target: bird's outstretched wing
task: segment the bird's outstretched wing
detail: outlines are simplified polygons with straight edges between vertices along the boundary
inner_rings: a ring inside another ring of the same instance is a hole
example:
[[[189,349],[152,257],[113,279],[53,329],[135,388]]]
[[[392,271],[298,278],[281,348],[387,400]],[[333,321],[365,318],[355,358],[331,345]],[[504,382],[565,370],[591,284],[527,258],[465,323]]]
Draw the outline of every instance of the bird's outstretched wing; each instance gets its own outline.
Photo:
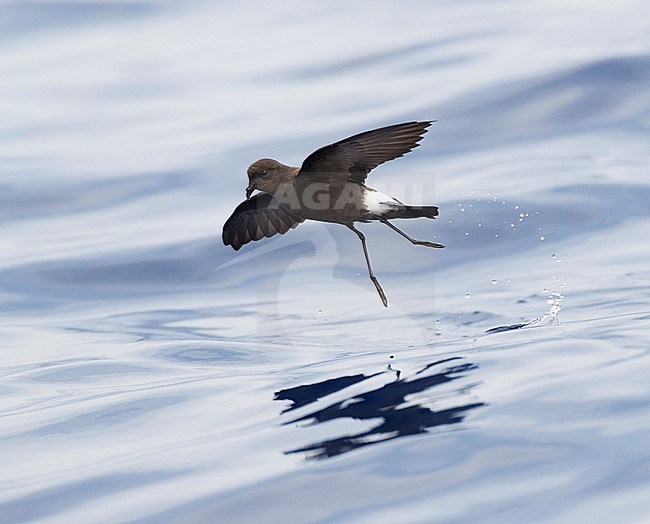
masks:
[[[329,179],[334,178],[344,178],[363,183],[371,170],[383,163],[402,156],[419,146],[419,142],[433,121],[422,122],[411,122],[394,125],[361,133],[332,144],[320,148],[306,158],[297,176],[310,176]]]
[[[268,193],[259,193],[239,204],[230,217],[224,224],[222,236],[224,244],[232,246],[234,250],[239,250],[244,244],[277,234],[284,234],[290,229],[297,227],[303,220],[287,207],[281,204]]]

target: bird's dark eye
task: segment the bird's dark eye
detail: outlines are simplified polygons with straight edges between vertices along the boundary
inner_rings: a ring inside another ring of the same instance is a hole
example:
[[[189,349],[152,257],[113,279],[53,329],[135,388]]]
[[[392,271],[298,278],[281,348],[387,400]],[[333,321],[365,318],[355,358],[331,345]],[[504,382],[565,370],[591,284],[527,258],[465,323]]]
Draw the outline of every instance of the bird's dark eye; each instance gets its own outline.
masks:
[[[260,177],[265,178],[268,176],[268,171],[266,170],[264,170],[260,172]]]

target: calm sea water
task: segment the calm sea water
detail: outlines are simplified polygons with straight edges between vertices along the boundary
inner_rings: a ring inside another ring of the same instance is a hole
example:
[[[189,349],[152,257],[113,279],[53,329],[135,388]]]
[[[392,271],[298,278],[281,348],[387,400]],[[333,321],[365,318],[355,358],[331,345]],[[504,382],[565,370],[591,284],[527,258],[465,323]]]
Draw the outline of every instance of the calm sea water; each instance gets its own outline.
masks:
[[[647,2],[400,2],[266,3],[131,1],[117,2],[4,2],[0,8],[0,442],[0,522],[647,522],[650,518],[650,267],[649,219],[650,19]],[[341,226],[307,223],[289,234],[232,251],[220,244],[221,225],[244,196],[246,166],[266,155],[297,166],[315,148],[363,130],[413,119],[438,119],[416,152],[375,170],[368,184],[411,202],[439,205],[440,219],[400,222],[412,236],[446,244],[444,251],[415,247],[380,224],[363,225],[376,272],[391,302],[385,310],[367,277],[359,240]]]

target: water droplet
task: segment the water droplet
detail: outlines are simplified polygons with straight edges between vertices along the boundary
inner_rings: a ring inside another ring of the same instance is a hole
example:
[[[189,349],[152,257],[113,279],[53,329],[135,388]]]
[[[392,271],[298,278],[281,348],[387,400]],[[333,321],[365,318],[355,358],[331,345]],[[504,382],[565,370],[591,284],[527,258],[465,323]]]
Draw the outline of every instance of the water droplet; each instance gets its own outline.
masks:
[[[469,299],[471,297],[470,292],[466,292],[465,295],[465,299]]]
[[[499,282],[495,279],[492,279],[491,282],[493,285],[497,285],[498,283]]]
[[[541,235],[543,236],[540,236],[540,240],[543,241],[545,240],[545,236]]]
[[[519,209],[519,205],[516,205],[515,208],[515,210],[518,210]]]

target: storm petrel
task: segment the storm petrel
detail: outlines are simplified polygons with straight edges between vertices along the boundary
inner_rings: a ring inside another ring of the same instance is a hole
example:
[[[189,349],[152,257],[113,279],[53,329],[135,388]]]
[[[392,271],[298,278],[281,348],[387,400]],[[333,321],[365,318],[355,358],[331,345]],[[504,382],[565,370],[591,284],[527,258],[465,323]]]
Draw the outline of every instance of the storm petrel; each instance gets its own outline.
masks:
[[[414,239],[388,221],[392,219],[411,218],[435,218],[438,214],[438,206],[411,206],[369,187],[364,183],[370,171],[381,164],[402,156],[416,148],[432,121],[416,121],[394,125],[364,132],[318,149],[306,158],[301,167],[291,167],[269,158],[257,160],[248,169],[249,184],[246,190],[246,200],[238,205],[224,225],[222,237],[224,244],[238,250],[246,243],[286,232],[308,219],[345,225],[356,234],[361,241],[369,275],[385,307],[389,307],[387,298],[372,270],[364,235],[354,226],[355,222],[380,221],[414,244],[435,248],[444,248],[442,244]]]

